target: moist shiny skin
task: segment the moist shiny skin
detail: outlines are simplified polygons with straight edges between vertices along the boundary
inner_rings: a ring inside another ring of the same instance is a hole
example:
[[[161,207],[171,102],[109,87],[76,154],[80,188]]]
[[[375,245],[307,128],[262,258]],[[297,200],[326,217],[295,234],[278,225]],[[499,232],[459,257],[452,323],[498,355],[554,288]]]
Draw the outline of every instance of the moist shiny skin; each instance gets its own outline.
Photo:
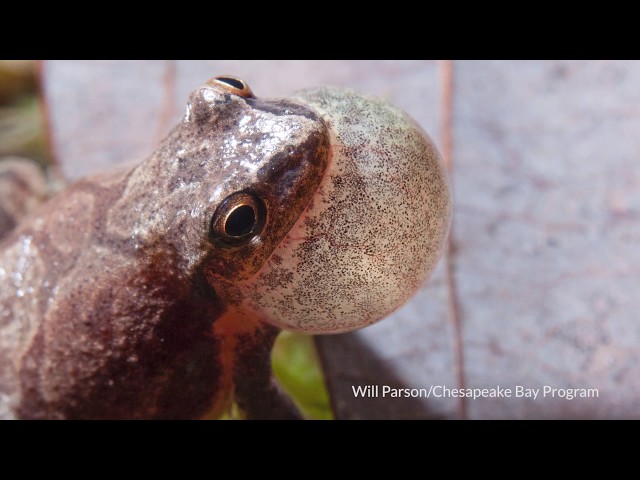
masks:
[[[451,216],[450,186],[440,156],[426,133],[401,111],[384,102],[347,89],[323,88],[303,91],[287,99],[258,99],[241,80],[217,77],[192,93],[183,119],[149,159],[132,169],[123,168],[78,182],[36,210],[0,243],[0,418],[214,418],[234,400],[249,418],[298,418],[271,378],[269,352],[279,328],[315,333],[336,333],[358,329],[380,320],[407,301],[435,268],[448,234]],[[238,198],[249,198],[256,218],[252,232],[241,238],[226,238],[225,221]]]
[[[256,271],[306,208],[323,175],[329,152],[329,135],[324,121],[313,112],[289,100],[261,101],[229,93],[222,84],[211,82],[192,93],[184,118],[148,160],[131,170],[119,171],[81,181],[42,206],[0,244],[0,417],[41,418],[198,418],[211,409],[221,410],[232,390],[230,352],[221,359],[228,341],[214,333],[213,325],[230,307],[204,273],[231,283]],[[220,248],[209,240],[210,221],[218,205],[232,192],[247,191],[261,198],[269,210],[269,221],[259,238],[238,248]],[[267,328],[252,324],[241,327],[251,331]]]

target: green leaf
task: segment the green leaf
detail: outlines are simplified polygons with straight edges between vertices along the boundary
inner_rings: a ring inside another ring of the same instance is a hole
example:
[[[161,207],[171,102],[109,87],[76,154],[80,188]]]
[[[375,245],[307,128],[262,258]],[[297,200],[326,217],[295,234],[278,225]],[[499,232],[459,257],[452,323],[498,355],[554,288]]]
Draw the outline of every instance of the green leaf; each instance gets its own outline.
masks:
[[[277,339],[272,354],[272,362],[274,374],[282,386],[306,416],[313,419],[333,419],[333,414],[330,407],[329,397],[325,385],[320,363],[314,345],[312,336],[286,332],[282,332]]]

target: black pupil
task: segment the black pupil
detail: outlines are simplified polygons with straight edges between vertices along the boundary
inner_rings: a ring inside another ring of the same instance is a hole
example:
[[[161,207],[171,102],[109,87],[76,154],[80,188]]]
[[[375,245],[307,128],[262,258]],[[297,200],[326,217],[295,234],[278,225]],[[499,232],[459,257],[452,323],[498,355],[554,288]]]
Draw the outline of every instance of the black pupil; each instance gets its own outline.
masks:
[[[231,86],[237,89],[241,90],[244,88],[244,84],[240,81],[236,79],[227,77],[217,77],[217,80],[226,83]]]
[[[225,226],[225,230],[226,234],[232,237],[241,237],[249,234],[253,229],[256,219],[255,212],[253,208],[247,205],[242,205],[231,212],[226,221]]]

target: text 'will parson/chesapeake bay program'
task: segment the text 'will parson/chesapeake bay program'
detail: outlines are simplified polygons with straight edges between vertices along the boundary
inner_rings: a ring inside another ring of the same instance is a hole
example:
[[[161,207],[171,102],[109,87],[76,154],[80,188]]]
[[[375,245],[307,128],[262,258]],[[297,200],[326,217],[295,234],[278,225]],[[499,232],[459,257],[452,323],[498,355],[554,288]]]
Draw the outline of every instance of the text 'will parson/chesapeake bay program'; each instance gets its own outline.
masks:
[[[434,398],[468,398],[472,399],[487,398],[528,398],[536,400],[542,398],[559,398],[567,400],[572,400],[578,398],[599,398],[599,392],[598,388],[562,388],[546,385],[535,388],[518,385],[507,387],[498,386],[487,388],[451,388],[444,385],[432,385],[427,388],[398,388],[388,385],[352,385],[353,397],[370,398],[407,398],[411,397]]]

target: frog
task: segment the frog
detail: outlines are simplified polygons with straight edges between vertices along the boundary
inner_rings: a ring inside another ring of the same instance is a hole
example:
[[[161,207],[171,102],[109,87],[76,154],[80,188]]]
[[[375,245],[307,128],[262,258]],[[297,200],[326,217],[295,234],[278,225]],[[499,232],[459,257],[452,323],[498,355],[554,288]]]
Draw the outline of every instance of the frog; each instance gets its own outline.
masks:
[[[217,418],[235,404],[246,419],[299,419],[303,416],[273,377],[269,357],[275,338],[283,330],[313,334],[335,334],[357,330],[381,320],[408,301],[429,277],[444,251],[451,221],[451,192],[447,171],[432,139],[409,115],[383,100],[341,87],[317,87],[298,91],[285,98],[257,98],[247,83],[236,76],[215,76],[190,93],[183,118],[147,159],[78,180],[36,207],[6,233],[0,244],[0,417],[24,419],[190,419]]]

